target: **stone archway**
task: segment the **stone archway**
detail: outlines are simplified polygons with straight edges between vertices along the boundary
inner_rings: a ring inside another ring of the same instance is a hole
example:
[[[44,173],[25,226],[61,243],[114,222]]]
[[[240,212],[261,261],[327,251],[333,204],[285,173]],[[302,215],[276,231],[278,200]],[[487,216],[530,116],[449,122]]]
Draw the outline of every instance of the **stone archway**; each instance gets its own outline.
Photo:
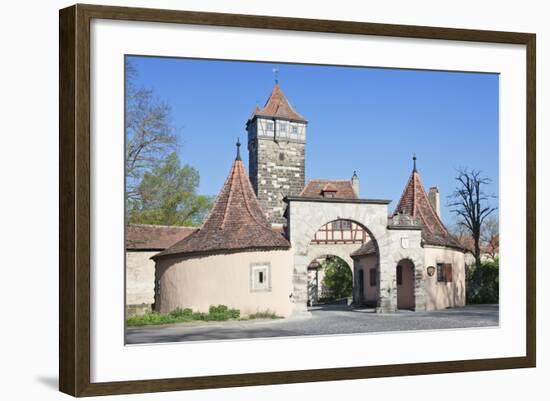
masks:
[[[376,312],[395,312],[397,307],[396,264],[402,259],[408,258],[413,261],[415,268],[415,310],[425,310],[425,291],[422,280],[424,266],[423,251],[421,244],[421,227],[412,220],[406,224],[399,220],[395,221],[388,217],[388,205],[391,201],[383,200],[291,197],[287,197],[287,231],[293,250],[292,290],[291,298],[294,303],[294,314],[307,313],[307,267],[311,260],[308,254],[310,242],[319,228],[329,222],[342,219],[355,221],[367,230],[376,247],[378,276],[376,289],[378,292]]]
[[[388,264],[389,260],[387,252],[383,252],[381,248],[387,249],[384,239],[386,235],[387,217],[387,205],[389,201],[372,200],[306,199],[298,198],[286,198],[289,205],[287,211],[288,217],[288,231],[294,254],[293,279],[293,291],[292,296],[296,313],[307,312],[307,267],[314,255],[309,253],[315,249],[309,245],[319,228],[331,222],[339,220],[350,220],[360,225],[368,232],[370,239],[374,242],[378,252],[379,266],[384,266]],[[352,250],[346,255],[336,249],[322,252],[340,255],[352,268],[353,262],[349,254]],[[379,247],[380,239],[383,245]]]
[[[316,255],[309,264],[307,279],[308,297],[307,306],[313,306],[319,302],[332,303],[341,301],[343,297],[351,298],[353,294],[354,281],[353,274],[353,265],[350,264],[340,256],[331,254]],[[341,283],[341,287],[345,287],[350,289],[350,293],[339,296],[334,299],[326,299],[330,297],[330,288],[326,288],[324,282],[327,272],[327,264],[338,259],[338,264],[346,270],[345,274],[338,274],[337,276]]]

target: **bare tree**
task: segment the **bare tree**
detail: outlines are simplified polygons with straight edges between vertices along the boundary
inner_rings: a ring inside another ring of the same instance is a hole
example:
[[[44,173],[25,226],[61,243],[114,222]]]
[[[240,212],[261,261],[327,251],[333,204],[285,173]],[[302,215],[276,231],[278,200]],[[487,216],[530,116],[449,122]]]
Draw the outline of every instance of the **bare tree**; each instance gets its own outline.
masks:
[[[489,254],[493,260],[498,256],[499,250],[499,220],[497,215],[490,215],[485,221],[482,228],[481,233],[481,239],[485,246]]]
[[[449,196],[449,201],[448,205],[453,213],[457,216],[459,225],[467,229],[473,240],[473,255],[475,259],[476,270],[479,271],[481,264],[481,253],[480,249],[481,233],[484,222],[496,209],[496,207],[491,206],[488,201],[496,196],[487,194],[482,188],[492,182],[489,178],[482,176],[482,172],[475,170],[459,169],[458,174],[456,178],[458,185],[454,192]]]
[[[130,60],[126,60],[125,66],[126,78],[126,119],[125,123],[126,137],[126,186],[127,198],[130,202],[138,197],[137,188],[145,171],[151,171],[166,159],[177,147],[177,137],[171,122],[171,109],[169,105],[155,97],[152,90],[136,87],[135,82],[137,73],[135,67]]]

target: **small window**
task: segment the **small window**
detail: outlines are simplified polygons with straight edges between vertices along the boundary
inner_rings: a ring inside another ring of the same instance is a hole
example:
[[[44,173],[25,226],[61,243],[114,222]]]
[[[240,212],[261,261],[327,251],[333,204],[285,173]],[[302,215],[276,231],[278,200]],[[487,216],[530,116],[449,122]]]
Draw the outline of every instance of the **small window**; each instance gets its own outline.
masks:
[[[352,228],[351,221],[347,220],[339,220],[332,222],[332,229],[337,230],[349,230]]]
[[[274,129],[274,123],[272,122],[267,122],[266,127],[267,130],[269,131],[273,131]]]
[[[292,125],[291,128],[291,133],[296,134],[298,133],[298,126],[294,125]]]
[[[281,152],[280,154],[279,152],[279,159],[280,161],[284,161],[285,159],[285,154]]]
[[[375,287],[377,284],[377,273],[376,268],[371,268],[369,271],[369,283],[371,287]]]
[[[267,263],[263,263],[259,264],[252,264],[250,267],[251,291],[271,291],[270,276],[270,265]]]
[[[444,263],[437,263],[437,282],[444,283],[452,282],[453,280],[452,264]]]
[[[278,125],[278,128],[280,132],[286,132],[287,130],[287,124],[285,123],[280,122]]]
[[[401,265],[399,265],[397,266],[396,277],[397,284],[398,286],[402,285],[402,276],[403,270]]]

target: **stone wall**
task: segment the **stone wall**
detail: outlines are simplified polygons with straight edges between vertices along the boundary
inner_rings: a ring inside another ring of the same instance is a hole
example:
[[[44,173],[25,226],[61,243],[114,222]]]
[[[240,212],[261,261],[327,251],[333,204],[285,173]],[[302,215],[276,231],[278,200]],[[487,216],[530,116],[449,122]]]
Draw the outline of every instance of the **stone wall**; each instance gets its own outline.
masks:
[[[283,137],[281,133],[276,133],[265,128],[270,121],[259,119],[248,126],[249,174],[250,180],[258,198],[260,204],[269,221],[275,224],[285,224],[286,220],[283,215],[286,206],[283,201],[283,197],[299,195],[305,186],[305,124],[291,123],[299,127],[299,134],[294,138]]]
[[[315,201],[291,200],[289,206],[289,234],[294,254],[293,283],[293,293],[294,313],[302,313],[307,311],[307,267],[311,260],[309,254],[310,242],[317,230],[328,222],[340,219],[346,219],[354,221],[366,228],[378,248],[379,292],[377,311],[383,313],[397,311],[397,304],[396,265],[403,259],[409,259],[415,267],[415,310],[424,310],[426,306],[425,291],[423,280],[424,262],[424,252],[420,244],[421,238],[421,230],[410,228],[388,229],[388,208],[386,202],[364,200],[360,202],[343,202],[336,200],[321,200]]]
[[[283,224],[287,221],[283,216],[285,205],[282,199],[286,196],[299,195],[305,186],[305,144],[296,142],[275,142],[271,140],[260,139],[255,143],[250,145],[250,177],[252,185],[257,195],[260,204],[269,221],[278,224]]]
[[[126,308],[128,314],[141,314],[151,310],[154,299],[155,262],[149,258],[159,252],[153,251],[126,251]]]

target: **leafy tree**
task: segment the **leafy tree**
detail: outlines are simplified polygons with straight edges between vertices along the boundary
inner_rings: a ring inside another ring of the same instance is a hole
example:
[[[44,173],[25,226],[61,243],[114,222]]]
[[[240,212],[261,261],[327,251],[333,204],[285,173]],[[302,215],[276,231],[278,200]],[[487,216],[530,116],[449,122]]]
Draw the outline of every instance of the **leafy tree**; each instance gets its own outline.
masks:
[[[136,197],[129,202],[129,223],[176,225],[185,225],[189,226],[200,225],[212,206],[212,197],[196,194],[199,183],[199,175],[196,169],[187,165],[181,166],[178,155],[174,152],[168,156],[164,162],[158,165],[150,172],[145,172],[141,181],[136,190]]]
[[[332,299],[338,299],[352,296],[353,286],[353,279],[351,270],[345,261],[337,257],[330,258],[327,258],[322,264],[324,271],[324,275],[322,283],[323,285],[323,298]]]
[[[138,187],[145,172],[151,171],[162,163],[168,155],[176,150],[178,143],[176,134],[171,122],[171,109],[169,105],[155,96],[153,90],[137,87],[135,82],[137,74],[135,66],[128,58],[125,63],[126,81],[125,127],[126,137],[126,163],[125,167],[126,181],[126,195],[129,203],[138,199]]]
[[[472,304],[499,303],[499,260],[497,256],[496,259],[484,261],[479,268],[468,269],[466,278],[467,282],[467,303]]]

